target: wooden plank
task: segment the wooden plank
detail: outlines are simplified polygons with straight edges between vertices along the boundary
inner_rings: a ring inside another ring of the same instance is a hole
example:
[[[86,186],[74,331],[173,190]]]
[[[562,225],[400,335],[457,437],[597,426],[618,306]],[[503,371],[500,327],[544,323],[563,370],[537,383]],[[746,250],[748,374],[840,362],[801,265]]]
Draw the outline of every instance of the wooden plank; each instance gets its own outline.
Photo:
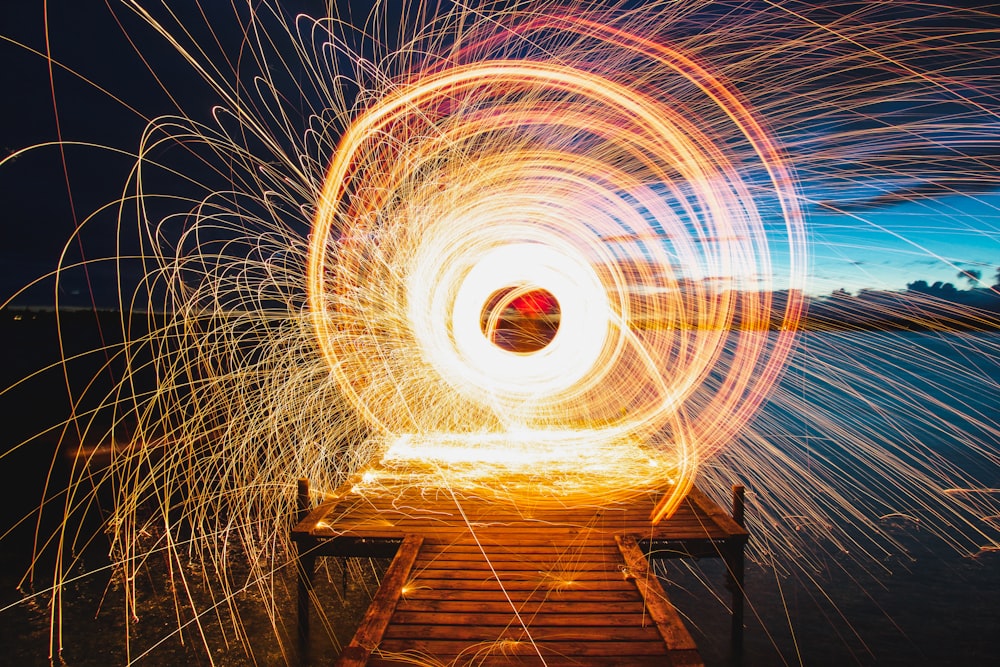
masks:
[[[516,568],[508,567],[503,569],[491,568],[486,562],[468,566],[469,567],[448,568],[436,563],[434,567],[414,568],[415,580],[428,579],[475,580],[495,578],[494,570],[501,581],[531,581],[542,582],[563,581],[584,582],[622,580],[623,576],[619,568],[611,568],[580,570],[569,568],[565,571],[556,571],[548,572],[534,568],[521,566]]]
[[[366,664],[370,652],[378,645],[389,621],[423,540],[420,535],[406,535],[397,553],[389,567],[360,625],[349,644],[342,652],[336,663],[336,667],[360,667]]]
[[[748,535],[747,531],[699,489],[693,486],[688,495],[688,499],[697,506],[700,511],[711,518],[715,523],[727,536],[736,537],[742,537]]]
[[[535,511],[520,511],[503,503],[489,503],[473,499],[449,498],[442,502],[413,498],[402,498],[391,495],[380,496],[373,493],[364,496],[356,495],[343,499],[335,504],[325,503],[326,513],[374,510],[379,511],[388,510],[400,515],[438,516],[459,519],[463,516],[472,520],[495,520],[499,518],[526,521],[537,521],[548,520],[555,516],[583,517],[589,520],[618,520],[625,517],[641,517],[643,512],[652,507],[652,503],[616,508],[602,508],[575,506]]]
[[[662,641],[656,629],[652,624],[647,627],[638,626],[601,628],[592,626],[564,627],[538,626],[529,624],[527,633],[512,616],[507,623],[498,626],[470,624],[452,625],[442,625],[430,624],[420,625],[391,623],[384,631],[383,642],[393,639],[435,639],[476,642],[481,641],[525,641],[529,635],[535,642],[550,641],[574,641],[581,645],[611,641]]]
[[[594,530],[602,533],[613,532],[620,532],[624,529],[634,528],[640,531],[651,531],[652,527],[648,520],[624,521],[617,521],[612,524],[591,520],[586,517],[551,516],[541,520],[525,520],[498,517],[494,514],[489,516],[488,520],[466,522],[461,515],[455,516],[444,516],[440,515],[426,516],[402,515],[388,510],[366,513],[349,512],[341,514],[335,513],[328,514],[315,524],[334,526],[340,521],[351,521],[363,524],[399,525],[405,523],[430,526],[434,525],[451,526],[475,530],[487,530],[491,528],[507,528],[519,526],[531,529],[537,529],[544,526],[554,526],[584,530]],[[699,518],[695,516],[688,519],[678,519],[679,524]]]
[[[544,663],[538,656],[520,655],[512,658],[501,655],[479,655],[471,654],[460,656],[446,656],[431,664],[449,665],[447,667],[510,667],[515,664],[519,667],[582,667],[623,667],[622,657],[612,657],[590,656],[584,661],[571,656],[546,655]],[[368,663],[369,667],[396,667],[428,664],[426,657],[413,653],[395,660],[381,658],[373,656]],[[627,656],[627,667],[665,667],[663,656],[640,655],[642,656]]]
[[[550,542],[543,546],[518,541],[510,544],[503,543],[503,537],[499,534],[476,535],[487,556],[510,560],[547,560],[551,562],[597,561],[618,560],[618,551],[597,550],[587,546],[583,547],[563,542]],[[609,536],[596,536],[586,540],[586,544],[601,543],[614,547],[613,539]],[[462,558],[472,555],[459,552],[455,558]],[[434,548],[438,548],[440,543],[430,545]]]
[[[594,591],[621,590],[621,581],[597,580],[575,581],[569,582],[552,579],[544,581],[534,580],[513,580],[504,580],[502,588],[508,591],[544,591],[552,593],[574,590]],[[491,590],[500,591],[501,587],[496,579],[458,579],[445,578],[441,579],[417,579],[407,585],[406,596],[421,589],[439,590]]]
[[[671,651],[678,650],[697,650],[695,642],[672,606],[658,579],[650,570],[644,555],[633,537],[629,536],[616,536],[616,540],[635,583],[642,595],[650,615]]]
[[[421,551],[421,556],[430,556],[446,553],[456,557],[481,556],[484,550],[490,557],[512,557],[523,558],[547,556],[551,558],[555,545],[550,542],[534,544],[522,544],[516,549],[504,545],[490,544],[480,545],[471,540],[451,542],[430,540],[426,539]],[[560,557],[567,558],[571,556],[588,557],[601,557],[610,556],[617,558],[619,553],[614,544],[607,542],[588,542],[576,545],[560,545]]]
[[[506,594],[497,587],[489,589],[462,589],[434,588],[418,585],[414,585],[403,590],[403,600],[442,600],[489,601],[500,600],[507,602],[508,596],[516,602],[562,601],[575,603],[580,600],[590,601],[598,603],[617,603],[641,600],[639,593],[634,588],[623,590],[618,588],[602,590],[567,589],[561,590],[534,589],[517,591],[508,590]]]
[[[529,509],[512,505],[502,501],[485,501],[481,499],[460,496],[435,499],[395,493],[390,490],[377,490],[373,489],[357,493],[349,493],[333,501],[327,501],[318,506],[327,514],[370,511],[379,512],[390,511],[398,515],[440,516],[458,518],[463,515],[473,520],[494,520],[499,517],[524,521],[548,520],[554,517],[584,517],[588,520],[617,521],[624,519],[650,522],[646,514],[656,505],[652,501],[640,499],[623,505],[593,506],[578,505]],[[682,502],[674,516],[679,516],[698,512],[698,505],[686,505]],[[459,504],[464,511],[458,510]]]
[[[520,547],[543,547],[546,543],[538,541],[538,534],[543,531],[548,537],[547,544],[550,548],[555,542],[571,550],[577,545],[611,538],[618,534],[631,534],[642,540],[684,540],[737,538],[746,534],[732,535],[718,529],[711,530],[709,521],[705,526],[699,525],[688,527],[679,524],[670,527],[669,532],[659,530],[653,533],[627,529],[616,531],[583,530],[571,527],[549,526],[544,528],[516,526],[505,528],[476,529],[475,535],[484,546],[491,548],[504,546],[513,551]],[[403,522],[390,528],[397,536],[409,532],[425,535],[427,539],[438,545],[459,541],[473,541],[472,533],[464,526],[430,525]],[[386,527],[366,527],[343,523],[334,527],[316,528],[308,537],[334,539],[343,536],[376,539],[391,539]]]
[[[355,510],[347,509],[328,509],[313,524],[321,523],[334,524],[336,519],[349,518],[359,521],[369,521],[387,523],[393,523],[401,521],[412,521],[430,524],[437,523],[470,526],[474,528],[515,525],[534,526],[556,523],[579,528],[592,528],[604,531],[620,531],[624,528],[636,528],[647,531],[657,530],[647,518],[638,513],[634,516],[623,516],[610,519],[591,514],[563,513],[537,518],[524,518],[499,514],[492,510],[485,511],[480,519],[476,516],[475,509],[462,506],[463,512],[447,513],[436,512],[431,514],[402,513],[389,507],[381,508],[374,507]],[[681,523],[693,521],[707,515],[701,510],[693,512],[677,513],[670,520]],[[308,515],[315,518],[315,514]]]
[[[649,617],[641,608],[629,613],[609,613],[608,607],[604,605],[604,612],[578,613],[575,609],[571,612],[557,613],[546,605],[537,607],[532,613],[523,608],[519,610],[520,618],[530,627],[554,626],[581,627],[587,626],[616,627],[634,626],[642,627],[651,623]],[[464,612],[457,609],[449,609],[445,611],[435,611],[404,609],[398,608],[392,618],[392,626],[403,625],[427,625],[454,626],[475,624],[481,626],[507,626],[518,623],[509,604],[505,610],[501,608],[474,612]]]
[[[432,664],[451,664],[450,656],[472,656],[477,653],[484,657],[489,655],[526,656],[537,656],[535,649],[529,641],[504,642],[486,641],[471,644],[461,641],[448,640],[408,639],[385,640],[378,648],[378,655],[384,659],[389,654],[423,654],[425,661],[428,656],[435,656],[435,661],[426,660]],[[664,647],[661,637],[653,641],[610,641],[590,642],[568,641],[551,641],[536,643],[548,662],[548,656],[561,656],[579,659],[593,656],[618,657],[620,665],[630,665],[632,656],[659,656],[660,660],[664,660]]]
[[[482,555],[477,559],[470,557],[439,555],[430,560],[422,558],[416,562],[415,569],[421,571],[429,569],[438,570],[467,570],[488,569],[491,565],[498,570],[511,571],[529,571],[564,572],[587,571],[592,572],[617,570],[621,558],[581,559],[560,560],[554,552],[549,559],[519,559],[511,555],[498,557],[490,553],[485,559]]]
[[[620,533],[631,533],[644,536],[641,531],[626,530],[601,532],[591,529],[568,526],[550,526],[543,527],[514,526],[503,528],[477,528],[475,535],[487,541],[505,539],[511,546],[522,543],[526,545],[538,544],[538,534],[542,532],[553,542],[562,543],[571,548],[574,539],[598,538]],[[388,525],[397,534],[410,532],[426,535],[438,542],[472,534],[465,525],[433,524],[418,522],[402,521]],[[342,535],[377,536],[386,535],[386,526],[358,525],[346,521],[329,527],[316,527],[311,534],[316,537],[329,537],[334,538]],[[704,537],[706,532],[693,529],[686,532],[693,532],[699,537]]]
[[[321,530],[327,528],[341,528],[345,525],[353,525],[359,528],[383,526],[387,527],[412,526],[442,526],[479,532],[493,529],[506,530],[517,527],[525,529],[535,535],[536,540],[547,533],[538,531],[548,527],[600,534],[609,534],[627,532],[634,532],[641,535],[654,534],[662,530],[660,526],[653,528],[647,520],[621,521],[611,523],[575,520],[571,517],[563,517],[555,516],[539,521],[499,520],[493,516],[489,522],[475,522],[467,523],[459,517],[428,517],[398,516],[388,511],[380,513],[374,513],[370,516],[355,513],[337,514],[328,514],[310,526],[305,523],[304,528]],[[673,521],[673,525],[691,528],[713,528],[705,515],[693,515],[689,517],[680,517]]]
[[[515,659],[502,655],[480,655],[471,653],[460,656],[442,656],[433,663],[453,667],[510,667],[514,665],[521,667],[582,667],[623,667],[623,656],[606,657],[598,656],[589,656],[584,662],[572,655],[562,656],[547,654],[544,662],[536,655],[518,655]],[[369,667],[395,667],[427,664],[426,656],[422,656],[416,651],[397,660],[386,659],[373,655],[368,664]],[[664,659],[662,655],[640,655],[624,656],[629,667],[665,667]]]
[[[500,503],[486,503],[476,500],[458,498],[456,502],[450,498],[443,502],[436,502],[425,499],[395,497],[392,493],[381,497],[373,492],[365,496],[355,495],[332,503],[326,502],[318,506],[323,515],[330,516],[353,514],[374,516],[388,514],[394,516],[435,517],[450,521],[496,522],[501,521],[544,522],[556,518],[589,523],[601,522],[611,524],[623,521],[638,522],[652,525],[645,513],[653,507],[653,503],[640,503],[620,508],[569,507],[530,512],[518,511]],[[698,507],[682,505],[674,516],[696,513]]]
[[[624,613],[635,605],[639,611],[634,613],[645,613],[643,604],[637,592],[630,599],[604,600],[592,600],[586,594],[577,599],[566,601],[561,595],[558,599],[538,600],[508,600],[504,595],[491,600],[444,599],[401,599],[397,606],[395,620],[403,612],[421,612],[470,613],[480,614],[495,613],[511,613],[511,601],[520,614],[532,615],[543,611],[548,614],[574,614],[608,616],[609,610]],[[608,602],[618,602],[610,606]]]
[[[310,511],[305,517],[300,520],[292,530],[292,539],[298,539],[310,537],[315,527],[322,522],[330,510],[329,504],[321,504]]]
[[[590,572],[614,570],[618,559],[584,560],[560,560],[554,553],[547,559],[519,559],[511,555],[503,556],[487,555],[486,559],[482,555],[474,559],[472,554],[467,554],[465,558],[444,554],[428,559],[422,556],[415,564],[414,569],[419,571],[428,570],[472,570],[489,569],[491,564],[506,571]]]

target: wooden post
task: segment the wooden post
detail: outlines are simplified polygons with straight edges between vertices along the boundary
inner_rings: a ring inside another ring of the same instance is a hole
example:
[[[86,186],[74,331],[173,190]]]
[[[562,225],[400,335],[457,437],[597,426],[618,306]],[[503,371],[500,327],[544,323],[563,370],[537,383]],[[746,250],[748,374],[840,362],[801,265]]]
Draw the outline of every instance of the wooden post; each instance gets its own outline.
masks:
[[[311,509],[310,488],[310,483],[308,478],[299,478],[297,481],[297,522],[301,522],[308,514]]]
[[[734,520],[741,528],[745,528],[745,488],[741,485],[734,485],[732,488],[732,515]]]
[[[297,630],[301,665],[309,664],[308,648],[309,644],[309,622],[310,600],[313,589],[316,556],[312,553],[312,546],[299,541],[296,545],[297,559]],[[297,521],[300,522],[307,517],[311,509],[309,480],[301,477],[297,482]]]
[[[745,540],[739,540],[735,543],[727,546],[725,558],[728,572],[728,580],[731,590],[732,614],[731,637],[731,648],[733,663],[740,664],[742,660],[744,625],[744,600]],[[745,528],[745,488],[741,485],[733,485],[732,490],[732,518],[741,528]]]

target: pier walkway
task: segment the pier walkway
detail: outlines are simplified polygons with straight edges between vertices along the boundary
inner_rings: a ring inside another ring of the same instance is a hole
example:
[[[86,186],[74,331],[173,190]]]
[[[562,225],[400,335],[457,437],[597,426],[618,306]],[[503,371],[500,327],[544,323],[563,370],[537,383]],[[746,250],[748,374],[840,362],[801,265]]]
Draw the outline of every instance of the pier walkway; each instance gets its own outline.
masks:
[[[300,480],[300,520],[291,533],[300,553],[299,630],[304,652],[307,644],[310,605],[323,603],[314,598],[312,579],[318,557],[380,556],[393,558],[361,625],[337,662],[338,666],[420,664],[449,665],[701,665],[698,649],[649,565],[646,558],[717,557],[725,559],[733,593],[733,643],[736,651],[742,639],[743,550],[748,535],[742,527],[742,489],[734,489],[734,519],[695,487],[674,516],[653,527],[648,519],[656,498],[651,497],[592,507],[513,504],[473,495],[401,485],[347,485],[327,501],[312,509],[306,480]]]

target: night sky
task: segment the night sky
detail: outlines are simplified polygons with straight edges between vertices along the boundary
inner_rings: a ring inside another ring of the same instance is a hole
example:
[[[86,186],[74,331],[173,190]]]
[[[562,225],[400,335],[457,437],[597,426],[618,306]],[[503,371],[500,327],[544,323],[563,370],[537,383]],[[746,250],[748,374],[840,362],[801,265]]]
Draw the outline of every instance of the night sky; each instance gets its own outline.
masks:
[[[0,7],[0,89],[5,90],[0,142],[2,154],[60,139],[133,152],[149,117],[182,112],[195,120],[209,121],[215,97],[181,58],[132,12],[116,4],[59,0],[48,3],[48,33],[53,60],[52,78],[45,58],[31,50],[46,51],[42,0],[3,3]],[[991,90],[984,90],[981,99],[995,110],[974,119],[975,133],[964,132],[958,120],[954,153],[975,158],[954,167],[963,176],[945,187],[908,185],[900,194],[898,184],[860,179],[852,194],[807,172],[799,174],[811,241],[808,292],[819,296],[841,287],[853,292],[863,288],[899,290],[913,280],[954,282],[961,288],[976,286],[956,276],[962,270],[980,271],[985,285],[991,284],[1000,260],[1000,195],[997,191],[1000,157],[1000,124]],[[68,261],[111,257],[116,253],[113,215],[101,215],[78,245],[72,233],[91,213],[120,196],[133,160],[98,147],[67,145],[63,153],[55,144],[34,149],[0,167],[0,217],[0,299],[7,299],[31,281],[54,269],[65,247]],[[178,16],[216,63],[237,56],[239,41],[229,3],[203,3],[214,35],[194,3],[179,3]],[[109,264],[96,264],[87,276],[79,271],[68,272],[59,294],[64,305],[88,305],[91,284],[100,306],[114,301],[108,282],[116,270]],[[52,304],[55,284],[47,280],[17,297],[18,305]],[[302,0],[281,3],[285,14],[323,12],[322,0]],[[983,72],[1000,74],[997,58],[977,65]],[[795,167],[795,137],[785,137]],[[996,29],[989,19],[981,19],[983,29]],[[824,202],[839,197],[833,213]],[[844,200],[863,199],[862,205],[846,205]]]
[[[8,299],[31,282],[52,273],[64,251],[67,264],[116,256],[115,217],[104,210],[90,223],[87,218],[120,197],[134,162],[133,156],[149,120],[162,115],[183,115],[207,123],[217,99],[173,48],[132,12],[116,2],[59,0],[48,2],[48,36],[53,62],[51,76],[46,51],[45,15],[42,0],[0,4],[0,89],[7,91],[5,103],[0,108],[0,154],[5,156],[28,147],[37,146],[0,167],[0,195],[3,201],[0,221],[0,300]],[[228,3],[183,3],[174,9],[178,19],[211,54],[236,53],[240,35],[233,27],[233,11]],[[113,282],[116,269],[109,263],[97,263],[84,272],[70,271],[60,289],[60,302],[72,306],[89,306],[91,284],[98,307],[114,304]],[[44,279],[14,300],[18,305],[51,305],[54,300],[55,281]],[[297,0],[281,3],[287,15],[304,12],[314,15],[323,12],[323,0]],[[82,225],[85,230],[79,243],[73,233]],[[62,152],[56,143],[60,138],[67,144]],[[229,56],[217,55],[218,62]]]

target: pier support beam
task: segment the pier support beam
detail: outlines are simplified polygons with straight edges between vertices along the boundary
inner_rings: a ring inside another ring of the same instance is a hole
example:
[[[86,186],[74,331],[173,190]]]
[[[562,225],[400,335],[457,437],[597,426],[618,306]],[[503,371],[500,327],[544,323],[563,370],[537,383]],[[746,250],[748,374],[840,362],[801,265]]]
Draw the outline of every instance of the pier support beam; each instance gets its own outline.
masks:
[[[741,664],[742,656],[744,635],[745,571],[745,541],[738,541],[730,544],[725,551],[724,558],[727,570],[727,584],[730,589],[732,610],[731,627],[731,649],[733,664]],[[745,528],[745,488],[741,485],[733,485],[732,490],[732,518],[740,528]]]
[[[313,550],[308,543],[296,542],[297,591],[297,629],[300,663],[304,665],[309,664],[309,616],[311,599],[313,592],[316,557]],[[305,519],[312,508],[309,479],[301,478],[297,482],[297,523]]]

